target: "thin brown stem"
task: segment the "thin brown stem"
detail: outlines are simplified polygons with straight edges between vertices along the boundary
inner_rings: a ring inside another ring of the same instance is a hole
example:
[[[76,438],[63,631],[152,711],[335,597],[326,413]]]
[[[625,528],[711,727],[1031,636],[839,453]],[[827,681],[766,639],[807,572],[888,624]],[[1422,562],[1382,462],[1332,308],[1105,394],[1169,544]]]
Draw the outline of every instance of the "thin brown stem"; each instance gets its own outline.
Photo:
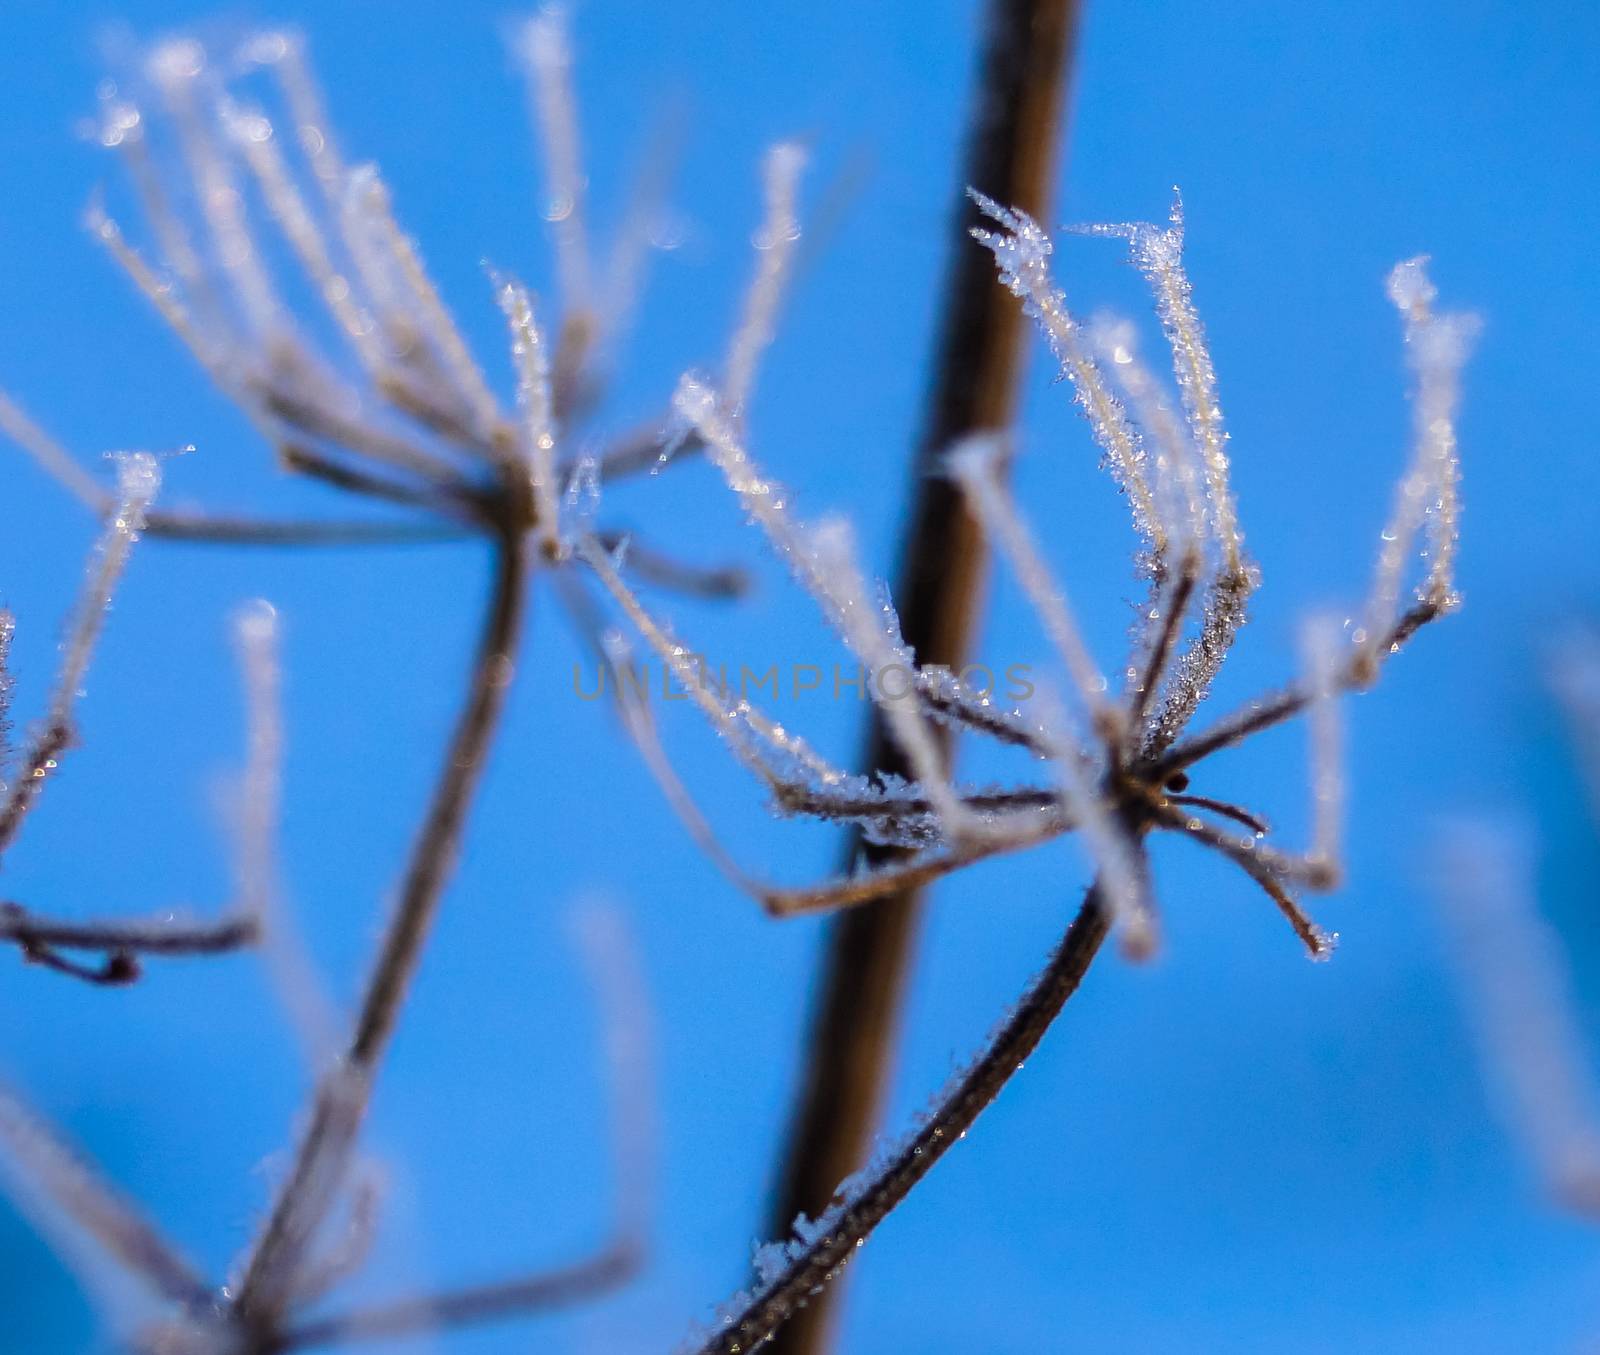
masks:
[[[625,545],[624,566],[634,577],[663,589],[709,599],[734,599],[744,595],[749,589],[749,575],[737,566],[702,567],[683,562],[639,543],[631,533],[612,530],[601,530],[594,537],[605,551],[612,554]]]
[[[242,1321],[258,1331],[272,1331],[289,1299],[299,1261],[328,1208],[369,1099],[373,1081],[397,1020],[458,853],[463,827],[488,754],[514,670],[514,652],[521,633],[529,560],[526,536],[511,511],[497,541],[494,587],[467,695],[433,798],[412,848],[396,911],[387,927],[360,1006],[355,1029],[341,1064],[319,1087],[290,1171],[248,1258],[236,1305]]]
[[[55,769],[58,759],[71,742],[71,727],[66,719],[56,719],[47,724],[33,739],[21,760],[11,786],[0,805],[0,854],[9,848],[50,773]]]
[[[1143,740],[1145,721],[1152,702],[1163,681],[1172,659],[1178,637],[1197,583],[1199,562],[1192,553],[1185,557],[1176,580],[1165,600],[1165,610],[1158,629],[1130,693],[1128,722],[1129,738],[1134,741],[1133,752]]]
[[[1257,835],[1266,835],[1270,830],[1269,825],[1261,818],[1240,806],[1208,796],[1176,794],[1165,797],[1168,803],[1204,809],[1230,819],[1244,826]]]
[[[897,597],[904,636],[923,663],[959,667],[966,657],[981,581],[984,542],[959,488],[936,471],[947,447],[966,434],[1004,428],[1012,419],[1023,355],[1023,315],[995,278],[987,256],[967,238],[977,212],[965,193],[969,187],[1040,216],[1047,214],[1077,0],[989,0],[981,66],[954,222],[953,248],[924,431],[911,468],[915,497],[903,550]],[[843,916],[830,929],[802,1060],[802,1081],[768,1216],[770,1234],[784,1234],[798,1213],[816,1213],[863,1158],[876,1121],[895,1041],[898,1014],[918,912],[918,894],[909,890]],[[773,1349],[785,1355],[804,1355],[825,1347],[828,1300],[821,1297]],[[879,718],[871,728],[867,766],[903,774],[903,760]],[[893,854],[859,842],[851,852],[879,862]]]
[[[947,1150],[965,1134],[1023,1064],[1077,988],[1108,933],[1110,918],[1098,885],[1090,889],[1081,908],[1045,968],[988,1045],[914,1135],[907,1139],[863,1187],[825,1214],[808,1241],[792,1246],[790,1263],[698,1350],[698,1355],[742,1355],[769,1339],[800,1310],[816,1305],[832,1277],[880,1223],[928,1173]]]
[[[643,473],[652,472],[701,451],[703,444],[697,433],[691,432],[674,439],[664,421],[646,424],[623,436],[601,452],[594,462],[595,474],[603,484]],[[564,483],[579,471],[579,462],[568,460],[558,466],[558,479]],[[663,452],[671,446],[672,456],[663,462]]]
[[[1324,959],[1331,954],[1336,938],[1322,931],[1303,910],[1274,866],[1271,856],[1208,824],[1163,806],[1153,805],[1152,810],[1157,822],[1219,852],[1237,865],[1277,906],[1313,959]]]
[[[342,492],[386,501],[442,515],[482,528],[488,512],[486,494],[470,489],[453,491],[440,487],[409,484],[345,464],[334,458],[295,444],[284,444],[279,449],[279,458],[285,469],[307,476]]]
[[[39,948],[125,954],[139,954],[175,957],[218,954],[245,947],[255,941],[259,928],[255,917],[240,914],[211,921],[184,922],[168,917],[120,919],[79,922],[65,921],[38,915],[13,902],[0,902],[0,941],[17,943],[25,953]]]
[[[1149,780],[1157,783],[1222,749],[1236,745],[1251,736],[1301,714],[1315,698],[1314,690],[1299,682],[1251,703],[1244,709],[1221,720],[1210,729],[1172,746],[1149,770]],[[1411,608],[1395,625],[1376,652],[1386,658],[1399,650],[1422,626],[1442,615],[1438,605],[1424,601]],[[1335,687],[1342,692],[1367,685],[1362,676],[1362,655],[1355,656],[1340,673]]]
[[[340,1345],[393,1338],[520,1317],[588,1301],[625,1283],[637,1272],[641,1255],[635,1247],[624,1244],[609,1249],[590,1260],[506,1281],[446,1291],[360,1308],[292,1327],[264,1350],[263,1355],[324,1345]]]
[[[193,514],[167,513],[153,515],[147,529],[147,536],[191,544],[257,547],[332,547],[400,545],[467,540],[479,533],[440,522],[277,520]]]
[[[893,799],[839,793],[798,783],[780,786],[775,797],[778,808],[787,814],[804,815],[825,819],[868,819],[890,823],[908,818],[930,815],[935,811],[931,800],[916,796]],[[1020,787],[993,791],[956,793],[962,807],[979,814],[1011,811],[1052,809],[1059,804],[1060,791],[1047,787]]]

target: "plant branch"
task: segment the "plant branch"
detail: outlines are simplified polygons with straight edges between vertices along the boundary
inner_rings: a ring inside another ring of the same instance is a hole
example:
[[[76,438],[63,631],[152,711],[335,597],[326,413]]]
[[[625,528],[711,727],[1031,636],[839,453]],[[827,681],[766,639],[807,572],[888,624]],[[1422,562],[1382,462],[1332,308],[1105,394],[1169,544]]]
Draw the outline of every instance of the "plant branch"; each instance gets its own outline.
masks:
[[[912,465],[915,501],[903,550],[897,597],[905,640],[924,663],[959,667],[966,654],[981,580],[982,538],[957,486],[935,472],[946,449],[964,435],[1003,428],[1012,418],[1023,349],[1024,317],[993,275],[989,259],[967,239],[977,211],[965,194],[970,185],[998,200],[1046,214],[1077,0],[992,0],[987,9],[987,33],[956,213],[943,319],[923,435]],[[829,932],[803,1058],[803,1077],[769,1214],[769,1235],[783,1235],[799,1212],[815,1213],[861,1161],[879,1112],[917,915],[917,892],[909,890],[836,920]],[[821,1350],[825,1341],[826,1300],[819,1300],[776,1348],[785,1355]],[[903,761],[879,718],[869,735],[868,767],[903,773]],[[878,862],[890,854],[863,844],[858,837],[851,850]]]
[[[263,1355],[315,1346],[379,1340],[515,1317],[583,1302],[626,1282],[638,1270],[639,1252],[632,1246],[623,1243],[577,1264],[501,1282],[458,1289],[360,1308],[304,1323],[285,1332]]]
[[[1257,700],[1203,732],[1173,746],[1151,766],[1148,779],[1156,784],[1218,751],[1294,717],[1306,710],[1317,695],[1310,686],[1296,682],[1267,697]],[[1396,652],[1424,625],[1442,615],[1442,609],[1433,602],[1420,602],[1403,615],[1375,650],[1384,658]],[[1335,685],[1338,691],[1358,689],[1371,684],[1363,676],[1362,655],[1358,654],[1338,674]]]
[[[404,544],[439,541],[450,542],[469,539],[482,533],[445,522],[372,519],[345,520],[289,519],[262,519],[249,517],[178,512],[153,512],[149,516],[144,534],[149,537],[200,544],[256,546],[261,547],[299,546],[322,547]]]
[[[880,1223],[928,1173],[948,1149],[964,1135],[1031,1054],[1079,984],[1109,931],[1110,915],[1097,884],[1089,890],[1080,909],[1048,963],[985,1050],[918,1131],[872,1173],[867,1184],[825,1215],[808,1241],[791,1248],[791,1261],[776,1278],[759,1290],[696,1355],[735,1355],[752,1350],[768,1339],[804,1305],[817,1303],[818,1291]]]
[[[260,931],[257,919],[245,913],[210,921],[183,922],[167,917],[71,922],[36,915],[15,902],[0,902],[0,942],[14,942],[29,960],[91,982],[113,984],[129,982],[139,976],[134,955],[155,955],[171,957],[220,954],[252,944]],[[59,950],[101,952],[108,956],[104,966],[92,967],[60,955]]]
[[[529,560],[526,536],[509,511],[496,543],[495,579],[485,627],[466,698],[434,795],[410,854],[395,914],[387,928],[361,1003],[353,1036],[341,1063],[319,1086],[306,1128],[289,1173],[248,1259],[237,1302],[241,1319],[258,1330],[271,1330],[291,1296],[295,1271],[328,1206],[369,1099],[373,1080],[391,1037],[457,855],[465,819],[480,779],[514,669],[514,653],[522,628]]]

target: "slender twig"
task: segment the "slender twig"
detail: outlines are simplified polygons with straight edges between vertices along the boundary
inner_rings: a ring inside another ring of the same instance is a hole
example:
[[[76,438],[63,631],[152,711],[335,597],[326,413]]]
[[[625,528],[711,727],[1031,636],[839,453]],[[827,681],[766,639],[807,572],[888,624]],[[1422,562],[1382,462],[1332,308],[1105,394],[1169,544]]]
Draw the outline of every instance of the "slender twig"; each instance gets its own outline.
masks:
[[[1299,715],[1316,699],[1316,692],[1307,684],[1295,683],[1268,697],[1259,699],[1205,731],[1172,746],[1151,766],[1150,781],[1159,782],[1221,749],[1235,745],[1253,735]],[[1374,652],[1383,659],[1397,652],[1423,626],[1442,614],[1439,605],[1421,601],[1404,614]],[[1351,690],[1369,685],[1361,666],[1361,655],[1357,655],[1336,675],[1335,690]]]
[[[526,539],[516,523],[508,521],[496,546],[495,580],[485,627],[462,713],[446,754],[442,774],[410,855],[395,914],[388,927],[365,989],[353,1035],[339,1070],[319,1086],[307,1127],[271,1211],[248,1256],[236,1303],[241,1319],[256,1330],[271,1330],[291,1296],[295,1267],[330,1204],[327,1186],[335,1182],[364,1114],[374,1076],[392,1034],[458,851],[463,824],[482,772],[514,669],[514,653],[522,627],[529,556]]]
[[[223,953],[249,944],[256,936],[257,920],[246,914],[209,921],[183,922],[169,916],[163,917],[74,922],[40,916],[10,901],[0,903],[0,940],[17,942],[25,947],[37,945],[65,949],[175,956]]]
[[[749,589],[749,575],[738,566],[719,566],[703,567],[683,562],[640,543],[631,533],[614,530],[602,530],[595,533],[595,540],[609,553],[621,551],[624,568],[641,580],[671,591],[708,598],[731,599],[744,595]]]
[[[1050,960],[981,1055],[929,1115],[924,1125],[875,1170],[863,1187],[822,1216],[808,1240],[791,1245],[788,1265],[724,1323],[720,1331],[698,1348],[697,1355],[736,1355],[753,1350],[772,1335],[804,1305],[815,1304],[832,1274],[853,1256],[858,1246],[967,1131],[1029,1057],[1077,987],[1108,933],[1110,916],[1095,885]]]
[[[300,546],[315,547],[410,544],[422,542],[456,542],[480,534],[447,522],[421,521],[274,519],[178,512],[151,513],[146,526],[146,535],[186,543],[262,547]]]
[[[1144,724],[1152,702],[1167,672],[1199,575],[1199,561],[1193,554],[1187,554],[1180,565],[1178,574],[1170,590],[1155,592],[1164,608],[1160,627],[1131,687],[1127,724],[1130,738],[1137,748],[1145,733]]]
[[[1264,820],[1240,806],[1208,796],[1175,794],[1167,797],[1168,803],[1201,808],[1231,819],[1248,828],[1257,835],[1264,835],[1271,830]]]
[[[970,433],[1004,428],[1014,407],[1023,347],[1023,316],[994,278],[988,257],[967,239],[976,211],[964,193],[969,184],[999,200],[1046,215],[1071,36],[1076,19],[1076,0],[990,0],[986,44],[970,126],[942,324],[924,431],[912,468],[916,499],[904,545],[898,598],[904,639],[924,663],[959,667],[965,656],[979,589],[982,542],[957,486],[932,472],[951,443]],[[768,1216],[768,1234],[784,1234],[797,1214],[823,1208],[836,1185],[859,1166],[876,1120],[891,1053],[917,909],[917,894],[909,891],[842,917],[831,927],[806,1039],[800,1088]],[[819,1350],[825,1338],[826,1297],[820,1297],[774,1349],[793,1355]],[[905,769],[880,719],[870,736],[867,766],[899,773]],[[880,860],[890,853],[858,842],[851,850]]]
[[[305,475],[341,492],[383,500],[455,518],[467,524],[482,525],[486,515],[484,496],[470,487],[452,491],[436,486],[415,486],[345,464],[334,458],[294,444],[285,444],[279,450],[279,458],[285,469]]]
[[[292,1327],[263,1349],[262,1355],[323,1345],[353,1343],[406,1336],[446,1328],[481,1324],[567,1306],[592,1299],[628,1281],[638,1270],[640,1255],[632,1246],[622,1244],[580,1263],[501,1282],[445,1291],[352,1310]]]
[[[1324,959],[1330,956],[1338,938],[1322,930],[1304,912],[1287,887],[1271,856],[1210,825],[1159,805],[1153,805],[1152,812],[1160,824],[1206,845],[1219,852],[1239,866],[1277,906],[1313,959]]]

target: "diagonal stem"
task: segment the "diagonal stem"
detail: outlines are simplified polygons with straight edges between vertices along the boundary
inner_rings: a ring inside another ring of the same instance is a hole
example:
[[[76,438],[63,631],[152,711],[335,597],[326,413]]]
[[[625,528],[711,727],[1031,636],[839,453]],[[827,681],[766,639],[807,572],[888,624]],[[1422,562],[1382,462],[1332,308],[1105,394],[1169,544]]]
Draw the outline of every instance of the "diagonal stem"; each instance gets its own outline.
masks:
[[[955,238],[924,434],[911,468],[915,495],[896,594],[905,638],[923,663],[960,667],[966,656],[980,584],[984,544],[956,486],[935,472],[946,449],[961,436],[1009,424],[1015,404],[1023,340],[1023,315],[995,279],[989,261],[966,237],[976,210],[966,196],[968,186],[1035,214],[1046,215],[1077,0],[989,0],[986,40],[955,218]],[[803,1058],[803,1077],[769,1214],[768,1235],[785,1235],[799,1212],[817,1213],[862,1160],[881,1106],[918,910],[918,893],[910,890],[839,918],[829,931]],[[814,1300],[773,1350],[788,1355],[819,1351],[826,1342],[827,1293]],[[878,720],[870,733],[868,767],[904,774],[903,761]],[[852,849],[876,865],[886,854],[858,840]]]
[[[1221,750],[1231,747],[1258,733],[1286,721],[1308,709],[1316,694],[1305,683],[1296,683],[1257,700],[1203,732],[1174,745],[1148,766],[1147,779],[1155,784]],[[1383,638],[1375,651],[1381,658],[1393,655],[1423,626],[1443,614],[1437,605],[1423,600],[1407,611]],[[1361,655],[1357,655],[1336,675],[1335,691],[1357,690],[1368,684],[1361,677]]]
[[[497,727],[514,668],[514,654],[522,628],[529,558],[526,535],[508,516],[497,538],[494,586],[468,692],[430,807],[413,846],[395,914],[387,928],[359,1010],[355,1031],[341,1062],[319,1084],[307,1126],[286,1179],[247,1260],[237,1302],[240,1318],[258,1331],[270,1331],[280,1319],[304,1251],[329,1207],[355,1136],[364,1117],[376,1073],[387,1048],[457,856],[464,824]]]
[[[1109,931],[1110,916],[1098,884],[1089,890],[1081,907],[1046,966],[981,1055],[926,1120],[837,1212],[824,1216],[816,1234],[803,1245],[791,1247],[789,1265],[723,1324],[720,1331],[696,1351],[696,1355],[736,1355],[756,1349],[797,1313],[809,1312],[827,1291],[829,1278],[956,1142],[960,1140],[1026,1060],[1079,985]]]
[[[556,1310],[598,1297],[630,1279],[637,1271],[641,1257],[633,1247],[622,1245],[570,1266],[504,1281],[392,1301],[312,1320],[288,1330],[269,1351],[282,1351],[392,1339]]]

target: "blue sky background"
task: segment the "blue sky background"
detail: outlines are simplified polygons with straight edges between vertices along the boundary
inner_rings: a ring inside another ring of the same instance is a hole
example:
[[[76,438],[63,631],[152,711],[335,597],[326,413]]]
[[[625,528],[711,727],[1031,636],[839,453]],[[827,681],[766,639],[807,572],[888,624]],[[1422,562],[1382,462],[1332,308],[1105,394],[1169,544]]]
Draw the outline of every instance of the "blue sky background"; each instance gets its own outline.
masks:
[[[869,1245],[851,1279],[845,1332],[850,1351],[1567,1351],[1600,1339],[1600,1232],[1548,1208],[1481,1088],[1425,879],[1428,824],[1441,812],[1508,809],[1535,820],[1544,845],[1541,894],[1572,949],[1584,1012],[1600,1040],[1595,837],[1538,675],[1543,638],[1597,597],[1592,390],[1600,23],[1583,3],[1190,4],[1089,4],[1071,105],[1059,219],[1154,217],[1183,185],[1196,293],[1215,345],[1248,540],[1267,581],[1213,710],[1287,674],[1299,617],[1358,599],[1408,434],[1397,326],[1381,282],[1394,260],[1429,250],[1444,299],[1486,317],[1460,426],[1467,502],[1462,614],[1421,640],[1353,707],[1350,883],[1318,912],[1344,939],[1335,964],[1309,967],[1269,903],[1236,875],[1179,844],[1157,848],[1170,944],[1152,968],[1107,958],[1000,1103]],[[395,1183],[370,1295],[566,1260],[604,1235],[610,1186],[595,1012],[566,935],[573,901],[597,891],[624,906],[639,936],[656,1013],[662,1135],[656,1244],[644,1279],[598,1308],[419,1346],[456,1352],[666,1350],[742,1282],[788,1098],[818,924],[770,924],[695,854],[600,705],[573,700],[574,644],[541,588],[519,686],[441,926],[381,1085],[372,1141]],[[578,11],[579,81],[598,220],[613,219],[652,119],[680,100],[689,134],[677,190],[686,243],[661,260],[610,408],[615,428],[655,411],[684,367],[717,358],[746,273],[762,147],[798,133],[816,152],[809,200],[865,165],[848,211],[800,281],[750,419],[759,453],[808,511],[849,510],[871,560],[891,562],[943,265],[977,5],[626,5],[591,2]],[[285,616],[291,745],[285,867],[303,923],[339,997],[355,993],[453,714],[487,564],[477,546],[279,554],[150,544],[136,558],[82,706],[84,741],[7,862],[4,894],[59,913],[217,906],[228,887],[216,789],[240,757],[239,701],[224,621],[241,598],[269,596]],[[235,508],[324,507],[315,491],[278,482],[256,441],[76,226],[90,189],[114,167],[75,133],[119,40],[217,17],[212,5],[129,3],[7,7],[0,20],[0,382],[76,450],[198,444],[170,473],[168,500]],[[103,993],[0,963],[0,1065],[217,1271],[249,1233],[305,1089],[302,1069],[253,960],[157,965],[135,989]],[[288,4],[223,12],[224,34],[270,19],[305,26],[348,152],[376,160],[485,363],[507,379],[483,258],[548,283],[535,158],[507,50],[505,4]],[[939,891],[928,913],[893,1115],[902,1124],[973,1049],[1042,960],[1085,881],[1076,849],[1061,845],[975,872]],[[610,512],[693,559],[750,561],[761,587],[741,609],[671,602],[680,629],[732,660],[833,662],[837,651],[701,466],[618,492]],[[1109,663],[1135,593],[1126,523],[1062,389],[1034,364],[1018,484]],[[18,614],[19,718],[37,711],[92,524],[19,455],[3,465],[0,598]],[[829,831],[768,820],[758,795],[684,713],[668,725],[679,763],[751,869],[799,882],[832,868],[838,847]],[[74,1283],[19,1219],[0,1213],[0,1308],[17,1351],[93,1349],[96,1326]],[[1200,787],[1268,811],[1291,843],[1304,826],[1303,736],[1291,731],[1208,765]],[[1141,306],[1136,280],[1103,242],[1067,241],[1059,270],[1080,308]],[[982,646],[997,663],[1044,661],[1044,641],[1002,578]],[[849,757],[861,712],[819,701],[791,712],[824,749]]]

